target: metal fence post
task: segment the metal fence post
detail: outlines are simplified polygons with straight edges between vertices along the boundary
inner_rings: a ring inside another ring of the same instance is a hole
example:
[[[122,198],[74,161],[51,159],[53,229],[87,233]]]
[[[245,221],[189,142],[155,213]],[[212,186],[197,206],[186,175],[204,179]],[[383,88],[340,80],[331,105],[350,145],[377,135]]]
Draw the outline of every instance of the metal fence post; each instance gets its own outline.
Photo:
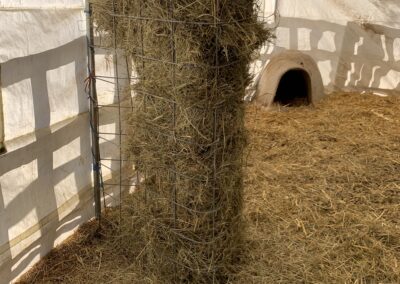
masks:
[[[91,143],[93,160],[93,180],[94,192],[95,214],[96,219],[100,219],[101,215],[101,196],[100,189],[101,191],[100,161],[99,136],[98,137],[99,129],[99,118],[97,94],[96,83],[95,60],[94,36],[92,14],[92,7],[88,0],[87,0],[85,6],[86,19],[87,39],[88,67],[87,89],[90,105],[90,122],[92,139]]]

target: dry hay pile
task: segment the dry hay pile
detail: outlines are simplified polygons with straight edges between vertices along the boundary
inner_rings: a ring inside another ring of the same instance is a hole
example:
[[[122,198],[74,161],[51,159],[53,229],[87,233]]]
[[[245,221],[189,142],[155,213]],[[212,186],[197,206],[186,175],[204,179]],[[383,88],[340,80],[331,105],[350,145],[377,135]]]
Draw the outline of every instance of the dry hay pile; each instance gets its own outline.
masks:
[[[203,0],[154,0],[150,1],[134,0],[115,1],[109,0],[93,0],[95,20],[98,30],[109,36],[108,42],[122,49],[132,60],[138,79],[132,86],[134,93],[134,110],[128,114],[129,144],[126,150],[145,180],[135,195],[139,201],[131,204],[134,209],[131,215],[143,220],[142,237],[147,240],[139,261],[149,274],[165,281],[189,283],[224,283],[232,273],[232,266],[237,262],[242,236],[242,155],[245,142],[243,97],[250,82],[249,67],[254,52],[271,36],[258,21],[254,1],[244,0],[215,1]],[[122,225],[124,234],[128,234],[136,228]],[[124,221],[130,222],[130,216],[124,216]]]
[[[400,97],[383,98],[371,95],[341,94],[330,97],[315,108],[305,107],[272,111],[268,114],[260,113],[254,108],[249,109],[247,121],[251,144],[248,161],[245,200],[245,214],[249,224],[247,233],[250,244],[249,261],[239,277],[244,283],[400,283]]]
[[[235,268],[230,278],[234,283],[400,283],[400,120],[400,97],[382,98],[370,95],[338,94],[327,99],[316,107],[302,107],[263,112],[252,106],[248,107],[246,125],[250,137],[245,168],[244,214],[247,224],[244,230],[244,249],[238,257],[242,259]],[[147,242],[142,233],[143,224],[138,218],[130,217],[135,231],[123,230],[121,236],[116,225],[107,224],[96,237],[96,223],[84,225],[69,242],[56,249],[23,279],[22,283],[164,283],[164,281],[142,272],[141,255]],[[118,222],[118,212],[109,212],[108,219]],[[124,216],[132,216],[131,207],[123,207]]]

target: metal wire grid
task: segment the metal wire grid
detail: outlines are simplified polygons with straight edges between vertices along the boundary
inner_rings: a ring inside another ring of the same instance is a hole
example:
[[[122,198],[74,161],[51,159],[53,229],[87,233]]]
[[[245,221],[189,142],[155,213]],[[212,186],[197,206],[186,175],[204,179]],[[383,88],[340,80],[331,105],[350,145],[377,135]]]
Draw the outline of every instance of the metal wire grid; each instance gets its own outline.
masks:
[[[128,85],[135,80],[146,80],[146,78],[131,77],[129,71],[126,76],[119,76],[119,58],[116,32],[118,28],[116,18],[125,17],[133,21],[141,22],[140,26],[141,30],[144,24],[149,21],[163,22],[171,26],[170,38],[172,49],[169,61],[159,59],[146,56],[142,31],[141,45],[133,56],[140,62],[141,68],[146,68],[146,62],[152,61],[172,65],[172,76],[171,83],[175,92],[175,71],[177,66],[186,66],[192,68],[210,68],[215,69],[215,93],[217,90],[219,69],[237,63],[233,62],[224,65],[220,63],[218,46],[215,50],[215,61],[213,66],[206,66],[190,62],[178,62],[175,47],[175,30],[177,25],[208,25],[215,28],[215,42],[218,43],[222,25],[230,24],[219,20],[219,0],[215,0],[213,22],[182,22],[174,19],[174,10],[175,0],[169,0],[170,8],[169,19],[159,19],[143,17],[141,10],[138,16],[117,14],[115,0],[113,0],[113,11],[103,11],[113,18],[113,37],[111,46],[101,44],[96,45],[94,39],[92,12],[93,7],[88,3],[86,9],[88,24],[88,55],[89,61],[88,70],[89,76],[87,80],[87,93],[90,103],[90,122],[92,133],[92,143],[94,190],[95,208],[96,216],[101,226],[102,210],[106,210],[106,197],[112,198],[118,204],[120,223],[122,217],[123,195],[126,190],[140,185],[140,172],[134,173],[136,180],[132,184],[132,167],[129,174],[124,171],[124,166],[135,162],[123,157],[123,138],[128,134],[124,132],[122,113],[133,109],[132,100],[127,100],[122,95],[123,88],[120,81],[128,81]],[[108,50],[114,57],[114,76],[95,75],[95,59],[96,49]],[[202,212],[189,208],[177,201],[177,188],[175,183],[173,187],[173,194],[170,202],[172,209],[175,229],[177,225],[177,207],[200,214],[212,214],[213,232],[212,239],[215,240],[215,214],[218,209],[215,201],[215,184],[212,192],[214,201],[210,210]],[[112,104],[100,104],[97,97],[96,81],[101,81],[113,85],[115,90],[116,102]],[[115,132],[101,132],[99,119],[101,111],[106,109],[112,109],[117,112],[117,128]],[[213,184],[217,183],[217,150],[219,141],[217,141],[217,119],[219,106],[214,106],[213,141],[210,145],[213,149]],[[117,147],[118,157],[104,158],[100,150],[100,140],[107,141]],[[107,166],[105,162],[118,163],[117,179],[105,181],[102,168],[108,168],[111,172],[115,172],[114,168]],[[176,101],[170,101],[173,106],[173,128],[172,137],[176,141],[180,139],[176,134]],[[180,234],[172,230],[178,237],[194,243],[198,243],[200,241]],[[170,171],[175,182],[178,177],[182,176],[174,166]],[[119,197],[117,198],[107,193],[107,188],[117,188]],[[273,16],[277,17],[277,10],[273,14],[266,16],[259,16],[262,22]],[[165,99],[153,94],[144,93],[144,95],[158,99]],[[215,267],[212,267],[212,281],[215,282]],[[111,141],[106,137],[116,137],[115,141]],[[176,265],[185,265],[170,259]],[[169,133],[160,133],[168,137]],[[184,178],[194,179],[197,177],[188,177]],[[145,192],[145,200],[149,194]],[[134,207],[136,205],[125,205]],[[191,269],[189,266],[184,268]]]

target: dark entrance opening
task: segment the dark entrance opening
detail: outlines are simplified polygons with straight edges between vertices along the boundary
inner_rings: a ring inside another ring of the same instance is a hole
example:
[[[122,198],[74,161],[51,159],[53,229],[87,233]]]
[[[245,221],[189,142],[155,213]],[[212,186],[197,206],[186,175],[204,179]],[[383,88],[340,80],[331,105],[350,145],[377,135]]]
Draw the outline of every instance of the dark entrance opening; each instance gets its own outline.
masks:
[[[305,71],[300,69],[294,69],[290,70],[283,75],[281,79],[274,99],[274,103],[286,106],[297,106],[306,105],[310,104],[311,100],[311,82],[309,74]]]

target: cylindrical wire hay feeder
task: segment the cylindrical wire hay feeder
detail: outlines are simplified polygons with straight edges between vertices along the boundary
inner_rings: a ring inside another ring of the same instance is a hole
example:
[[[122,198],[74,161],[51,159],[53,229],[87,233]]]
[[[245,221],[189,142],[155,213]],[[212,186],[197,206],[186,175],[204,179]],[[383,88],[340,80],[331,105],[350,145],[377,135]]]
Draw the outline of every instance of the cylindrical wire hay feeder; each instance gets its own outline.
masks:
[[[256,2],[252,0],[196,0],[93,0],[95,20],[99,31],[105,32],[118,48],[122,49],[133,62],[134,69],[139,79],[131,87],[135,94],[133,111],[126,115],[130,141],[126,150],[145,179],[135,194],[141,200],[134,214],[146,222],[142,230],[146,243],[141,261],[151,274],[166,282],[201,283],[222,283],[228,280],[234,266],[240,259],[242,194],[242,153],[245,141],[243,96],[250,81],[249,66],[254,51],[270,38],[270,34],[257,20]]]

